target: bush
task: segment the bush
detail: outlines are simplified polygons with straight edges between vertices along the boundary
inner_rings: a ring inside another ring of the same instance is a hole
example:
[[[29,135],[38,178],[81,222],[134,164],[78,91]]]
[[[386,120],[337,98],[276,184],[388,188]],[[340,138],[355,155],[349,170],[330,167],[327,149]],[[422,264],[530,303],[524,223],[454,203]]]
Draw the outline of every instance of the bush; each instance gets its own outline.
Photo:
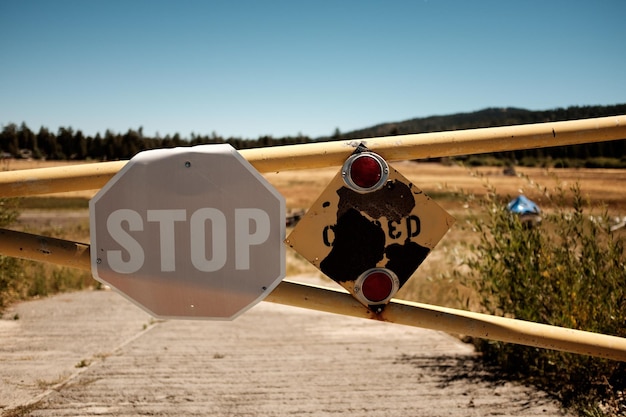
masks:
[[[13,302],[34,297],[45,296],[59,292],[81,289],[91,286],[99,286],[88,272],[31,261],[27,261],[0,255],[0,312]],[[19,215],[18,204],[24,200],[8,199],[0,199],[0,227],[5,228],[13,224]],[[53,230],[33,230],[28,232],[49,236],[54,235]],[[71,232],[84,232],[82,225],[78,223]],[[68,238],[62,234],[58,238]]]
[[[581,168],[585,166],[585,160],[581,159],[559,158],[561,159],[558,159],[554,160],[552,166],[555,168]]]
[[[19,295],[23,290],[20,284],[24,280],[20,278],[23,274],[20,261],[14,258],[3,256],[0,255],[0,312],[9,303],[19,298]],[[19,215],[18,206],[18,201],[14,199],[0,199],[0,227],[4,228],[14,223]]]
[[[506,200],[501,200],[493,188],[479,204],[483,215],[470,217],[470,227],[479,234],[478,243],[470,248],[473,255],[465,260],[470,272],[461,276],[462,281],[473,290],[481,307],[486,313],[560,326],[626,337],[626,263],[623,240],[611,232],[607,215],[593,216],[577,185],[566,191],[558,187],[551,193],[543,189],[546,201],[541,202],[551,210],[543,215],[543,221],[534,227],[528,227],[506,209]],[[478,339],[475,344],[486,360],[497,365],[509,376],[526,379],[558,397],[565,406],[572,406],[583,415],[623,415],[626,411],[626,363],[579,355]]]
[[[506,166],[509,161],[501,158],[498,158],[492,155],[487,154],[485,155],[473,155],[467,158],[464,163],[466,166],[475,167],[484,166],[488,166],[501,167]]]
[[[626,165],[623,160],[617,158],[601,157],[597,157],[593,158],[588,158],[584,163],[585,168],[596,168],[617,169],[621,169],[626,167]]]

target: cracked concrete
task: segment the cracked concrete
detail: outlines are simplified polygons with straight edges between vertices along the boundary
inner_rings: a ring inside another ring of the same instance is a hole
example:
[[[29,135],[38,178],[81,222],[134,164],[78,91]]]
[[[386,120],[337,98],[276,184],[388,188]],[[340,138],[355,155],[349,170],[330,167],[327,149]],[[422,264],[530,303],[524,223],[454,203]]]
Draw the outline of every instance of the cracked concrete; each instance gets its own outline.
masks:
[[[501,381],[480,366],[471,347],[444,333],[317,312],[262,302],[234,321],[157,321],[113,291],[81,291],[17,304],[4,313],[0,327],[0,412],[5,416],[111,416],[144,415],[285,416],[290,415],[341,416],[543,416],[564,415],[556,402],[537,390],[514,383]]]

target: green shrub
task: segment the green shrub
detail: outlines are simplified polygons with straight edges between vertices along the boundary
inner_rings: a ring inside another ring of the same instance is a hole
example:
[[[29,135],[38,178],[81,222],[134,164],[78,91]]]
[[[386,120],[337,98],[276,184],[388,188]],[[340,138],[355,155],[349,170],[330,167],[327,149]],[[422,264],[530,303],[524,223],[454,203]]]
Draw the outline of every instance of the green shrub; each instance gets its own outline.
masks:
[[[621,169],[626,167],[626,165],[623,160],[617,158],[601,157],[596,157],[594,158],[590,158],[584,161],[584,166],[587,168],[596,168],[617,169]]]
[[[473,155],[467,158],[467,160],[463,163],[467,166],[473,167],[486,166],[502,167],[507,165],[508,161],[504,159],[496,157],[492,155],[487,154],[485,155]]]
[[[20,260],[5,256],[0,256],[0,313],[10,303],[20,298],[24,289],[22,285],[24,281]]]
[[[21,266],[21,262],[17,259],[0,255],[0,312],[9,303],[17,299],[23,290],[21,285],[23,272]],[[18,206],[18,201],[15,199],[0,199],[0,227],[4,228],[15,222],[19,215]]]
[[[80,289],[92,286],[100,286],[88,272],[46,264],[18,259],[0,255],[0,312],[13,302],[34,297],[45,296],[59,292]],[[10,199],[0,199],[0,227],[5,228],[11,226],[19,215],[18,205],[24,200]],[[28,232],[48,236],[56,234],[61,238],[68,238],[60,230],[56,232],[48,227],[38,230],[28,230]],[[85,227],[78,222],[74,227],[64,233],[85,233]]]
[[[585,166],[585,160],[581,159],[561,158],[557,159],[555,159],[552,164],[552,167],[557,168],[581,168]]]
[[[470,271],[459,275],[465,284],[472,289],[481,307],[486,313],[560,326],[626,337],[626,262],[623,239],[611,232],[607,214],[595,216],[577,185],[566,191],[558,187],[550,192],[543,190],[544,196],[541,202],[547,209],[540,224],[530,228],[507,210],[506,203],[510,200],[500,198],[493,189],[478,203],[482,214],[469,217],[469,227],[479,235],[476,244],[470,247],[471,255],[465,261]],[[571,406],[584,415],[623,415],[626,411],[626,363],[567,353],[484,340],[476,340],[475,344],[486,360],[496,364],[509,376],[526,380],[535,384],[558,397],[567,406]]]

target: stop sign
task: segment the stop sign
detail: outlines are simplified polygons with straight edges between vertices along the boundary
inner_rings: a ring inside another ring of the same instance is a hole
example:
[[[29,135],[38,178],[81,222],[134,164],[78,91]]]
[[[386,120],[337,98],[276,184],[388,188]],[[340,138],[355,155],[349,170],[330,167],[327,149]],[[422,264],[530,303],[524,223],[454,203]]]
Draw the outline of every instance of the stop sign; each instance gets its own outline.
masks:
[[[155,316],[170,318],[199,318],[232,319],[260,301],[276,287],[285,275],[285,256],[283,243],[285,232],[285,200],[231,145],[203,145],[193,147],[145,151],[138,154],[98,192],[90,202],[91,255],[92,273],[97,280],[112,287]]]

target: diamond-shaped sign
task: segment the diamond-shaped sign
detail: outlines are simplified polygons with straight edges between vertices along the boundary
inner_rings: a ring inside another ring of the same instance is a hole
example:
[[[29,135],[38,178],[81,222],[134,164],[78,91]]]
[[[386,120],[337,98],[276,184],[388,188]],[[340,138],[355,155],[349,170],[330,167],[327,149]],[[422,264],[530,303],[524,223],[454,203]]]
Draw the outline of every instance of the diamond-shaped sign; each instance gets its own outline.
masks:
[[[383,186],[375,191],[359,192],[349,187],[344,179],[345,173],[339,172],[297,225],[285,241],[287,245],[293,248],[329,277],[344,287],[365,305],[370,306],[384,303],[369,302],[361,297],[360,276],[369,271],[390,271],[398,283],[396,291],[407,281],[453,224],[454,219],[421,190],[390,166]]]

